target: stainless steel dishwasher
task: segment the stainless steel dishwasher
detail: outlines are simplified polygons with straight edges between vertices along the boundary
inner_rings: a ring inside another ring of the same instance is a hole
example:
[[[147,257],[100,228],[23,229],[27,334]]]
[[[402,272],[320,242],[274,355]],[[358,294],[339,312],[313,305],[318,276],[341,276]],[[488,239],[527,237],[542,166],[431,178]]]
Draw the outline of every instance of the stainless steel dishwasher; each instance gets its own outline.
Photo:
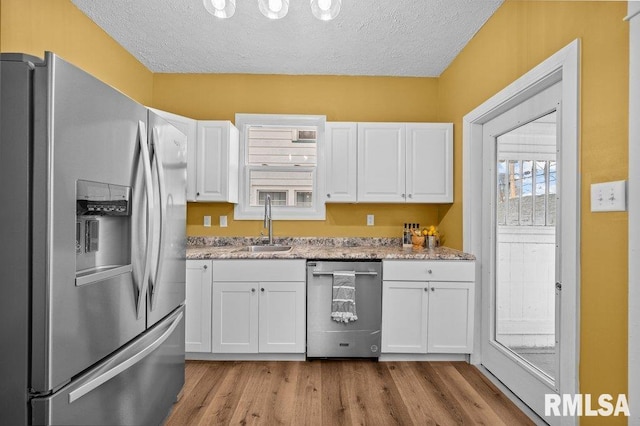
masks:
[[[314,358],[378,358],[380,350],[382,279],[380,261],[308,261],[307,266],[307,358]],[[337,271],[355,271],[355,304],[357,315],[356,321],[346,323],[333,320],[331,316],[333,296],[333,274]]]

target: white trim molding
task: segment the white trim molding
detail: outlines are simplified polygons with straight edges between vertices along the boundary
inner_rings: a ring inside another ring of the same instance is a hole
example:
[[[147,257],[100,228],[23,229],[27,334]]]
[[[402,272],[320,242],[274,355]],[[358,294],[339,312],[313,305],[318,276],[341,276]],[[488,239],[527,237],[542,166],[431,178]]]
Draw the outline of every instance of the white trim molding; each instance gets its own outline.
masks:
[[[628,1],[628,19],[630,27],[630,33],[629,60],[630,64],[629,77],[629,145],[628,210],[629,237],[628,256],[629,262],[628,281],[628,308],[629,312],[628,325],[628,399],[631,416],[628,421],[629,426],[640,426],[640,265],[637,261],[640,257],[640,122],[640,80],[640,17],[640,1]]]
[[[465,116],[463,122],[463,250],[475,255],[477,259],[478,277],[483,277],[491,254],[483,252],[482,229],[483,177],[483,125],[494,118],[555,83],[562,80],[562,112],[560,116],[562,149],[558,159],[562,184],[560,220],[562,225],[557,239],[562,248],[562,265],[560,275],[562,286],[560,334],[563,342],[560,357],[560,369],[558,378],[559,394],[579,394],[579,350],[580,250],[580,181],[579,158],[579,99],[580,77],[580,41],[576,39]],[[481,290],[476,295],[476,331],[474,353],[471,358],[472,364],[482,363],[481,345],[481,330],[485,325],[481,323],[482,301]],[[576,418],[562,418],[562,424],[575,424]]]

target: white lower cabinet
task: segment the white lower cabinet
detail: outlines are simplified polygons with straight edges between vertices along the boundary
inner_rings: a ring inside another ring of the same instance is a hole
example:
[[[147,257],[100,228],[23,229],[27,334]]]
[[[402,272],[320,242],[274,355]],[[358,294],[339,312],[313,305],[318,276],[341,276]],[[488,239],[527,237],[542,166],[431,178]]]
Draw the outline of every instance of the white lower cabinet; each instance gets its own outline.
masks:
[[[381,353],[471,353],[473,346],[473,329],[475,274],[475,265],[473,261],[383,261],[382,346]]]
[[[222,260],[213,262],[213,278],[212,353],[304,353],[306,344],[306,305],[305,260]]]
[[[185,348],[186,352],[211,352],[212,337],[211,332],[211,307],[212,275],[211,260],[187,260],[186,265],[186,300],[185,323]]]

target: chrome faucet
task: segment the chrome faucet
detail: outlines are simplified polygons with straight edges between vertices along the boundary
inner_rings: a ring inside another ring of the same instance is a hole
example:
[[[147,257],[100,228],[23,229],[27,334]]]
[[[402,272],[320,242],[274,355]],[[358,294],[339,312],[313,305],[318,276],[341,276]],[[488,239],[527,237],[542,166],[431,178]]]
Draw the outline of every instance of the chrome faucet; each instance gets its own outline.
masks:
[[[265,199],[264,222],[263,227],[268,229],[268,244],[273,246],[273,238],[272,217],[271,198],[270,194],[267,194]]]

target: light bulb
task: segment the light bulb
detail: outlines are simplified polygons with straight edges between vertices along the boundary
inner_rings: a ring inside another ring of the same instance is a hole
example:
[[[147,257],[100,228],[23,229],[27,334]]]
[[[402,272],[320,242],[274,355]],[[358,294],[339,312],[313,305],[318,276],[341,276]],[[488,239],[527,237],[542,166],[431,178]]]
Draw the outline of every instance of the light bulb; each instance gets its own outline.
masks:
[[[327,11],[330,9],[331,5],[331,0],[318,0],[318,6],[321,10],[326,11]]]
[[[203,0],[203,3],[206,10],[217,18],[224,19],[232,17],[234,15],[236,7],[236,0]]]
[[[269,9],[274,12],[276,13],[280,11],[282,8],[282,0],[269,0]]]
[[[289,0],[258,0],[259,9],[264,16],[270,19],[278,19],[282,18],[287,15],[288,12]]]
[[[331,20],[335,18],[339,13],[341,8],[341,0],[310,0],[310,4],[313,15],[318,19],[325,21]]]

